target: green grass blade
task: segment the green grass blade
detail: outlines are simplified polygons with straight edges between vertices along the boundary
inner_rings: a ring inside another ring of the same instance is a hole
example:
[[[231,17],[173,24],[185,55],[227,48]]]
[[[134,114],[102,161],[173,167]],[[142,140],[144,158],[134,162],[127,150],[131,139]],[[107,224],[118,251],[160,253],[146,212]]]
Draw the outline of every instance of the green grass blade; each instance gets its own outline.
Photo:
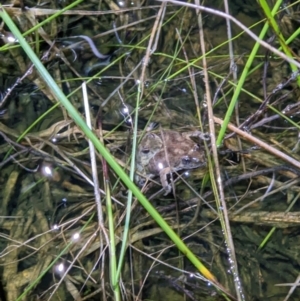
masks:
[[[185,255],[202,275],[212,282],[217,284],[216,278],[213,275],[199,260],[195,255],[183,242],[166,222],[138,188],[130,179],[121,167],[116,162],[110,153],[89,128],[78,112],[60,89],[34,52],[32,50],[12,20],[0,4],[0,16],[13,34],[19,40],[20,45],[33,63],[41,76],[50,88],[55,97],[66,109],[74,121],[84,133],[92,142],[110,166],[137,198],[141,204],[158,224],[170,238],[181,252]]]
[[[224,120],[224,122],[220,130],[217,140],[217,146],[220,147],[222,143],[227,127],[235,107],[238,101],[239,96],[243,87],[249,71],[254,60],[260,45],[258,42],[256,42],[247,61],[239,80],[236,88],[233,95],[229,106],[226,113]],[[269,28],[269,24],[270,23],[266,22],[259,36],[259,38],[263,40]],[[273,9],[271,14],[275,16],[275,14],[279,8],[282,1],[282,0],[276,2],[276,4]]]

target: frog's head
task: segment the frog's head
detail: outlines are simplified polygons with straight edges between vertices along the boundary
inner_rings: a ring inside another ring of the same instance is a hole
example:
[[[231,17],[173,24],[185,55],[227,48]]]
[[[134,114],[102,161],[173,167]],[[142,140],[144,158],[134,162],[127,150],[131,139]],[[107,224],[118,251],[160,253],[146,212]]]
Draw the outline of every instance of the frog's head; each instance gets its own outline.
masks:
[[[162,149],[163,145],[162,139],[157,135],[153,133],[149,133],[145,135],[145,136],[142,140],[139,146],[137,155],[137,159],[140,164],[144,166],[148,164],[150,159],[158,152]]]

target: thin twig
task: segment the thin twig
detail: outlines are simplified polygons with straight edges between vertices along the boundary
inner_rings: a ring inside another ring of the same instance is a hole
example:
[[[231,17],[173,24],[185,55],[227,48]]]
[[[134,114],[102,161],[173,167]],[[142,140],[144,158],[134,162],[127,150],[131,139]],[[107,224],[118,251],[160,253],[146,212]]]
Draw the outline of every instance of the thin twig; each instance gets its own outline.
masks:
[[[298,168],[300,168],[300,162],[280,151],[276,149],[270,145],[257,138],[256,138],[252,135],[247,133],[247,132],[241,130],[232,124],[230,122],[227,127],[228,127],[228,129],[234,132],[240,136],[244,139],[249,141],[264,149],[270,153],[282,159],[286,162]],[[222,126],[223,122],[223,120],[219,118],[215,117],[213,117],[214,122]]]

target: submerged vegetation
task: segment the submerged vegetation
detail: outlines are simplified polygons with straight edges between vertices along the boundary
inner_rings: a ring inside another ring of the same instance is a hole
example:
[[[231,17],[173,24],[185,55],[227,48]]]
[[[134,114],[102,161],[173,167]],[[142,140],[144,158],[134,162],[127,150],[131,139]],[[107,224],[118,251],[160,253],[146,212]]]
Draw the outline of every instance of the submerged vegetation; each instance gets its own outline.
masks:
[[[66,2],[36,3],[29,0],[0,5],[1,26],[0,69],[0,207],[0,300],[25,300],[299,300],[299,177],[300,173],[299,146],[299,24],[300,1],[228,1],[210,1],[210,5],[175,1],[109,1],[78,0]]]

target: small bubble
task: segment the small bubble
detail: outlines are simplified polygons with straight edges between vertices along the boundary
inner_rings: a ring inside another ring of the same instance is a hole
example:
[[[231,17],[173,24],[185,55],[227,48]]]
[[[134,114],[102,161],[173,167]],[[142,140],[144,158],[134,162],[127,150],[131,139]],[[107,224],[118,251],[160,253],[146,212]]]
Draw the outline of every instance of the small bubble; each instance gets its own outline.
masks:
[[[159,169],[163,169],[164,167],[162,163],[160,161],[157,166],[158,166]]]
[[[59,229],[59,226],[56,224],[55,223],[52,227],[52,231],[53,229],[54,231]]]
[[[62,273],[65,269],[65,267],[63,263],[61,263],[55,266],[55,270],[59,273]]]
[[[120,7],[125,7],[125,1],[118,1],[119,8]]]
[[[45,175],[48,176],[52,176],[52,168],[48,167],[50,166],[45,166],[43,169]]]
[[[80,235],[77,231],[74,235],[73,233],[72,239],[73,237],[73,241],[77,241],[80,237]]]

